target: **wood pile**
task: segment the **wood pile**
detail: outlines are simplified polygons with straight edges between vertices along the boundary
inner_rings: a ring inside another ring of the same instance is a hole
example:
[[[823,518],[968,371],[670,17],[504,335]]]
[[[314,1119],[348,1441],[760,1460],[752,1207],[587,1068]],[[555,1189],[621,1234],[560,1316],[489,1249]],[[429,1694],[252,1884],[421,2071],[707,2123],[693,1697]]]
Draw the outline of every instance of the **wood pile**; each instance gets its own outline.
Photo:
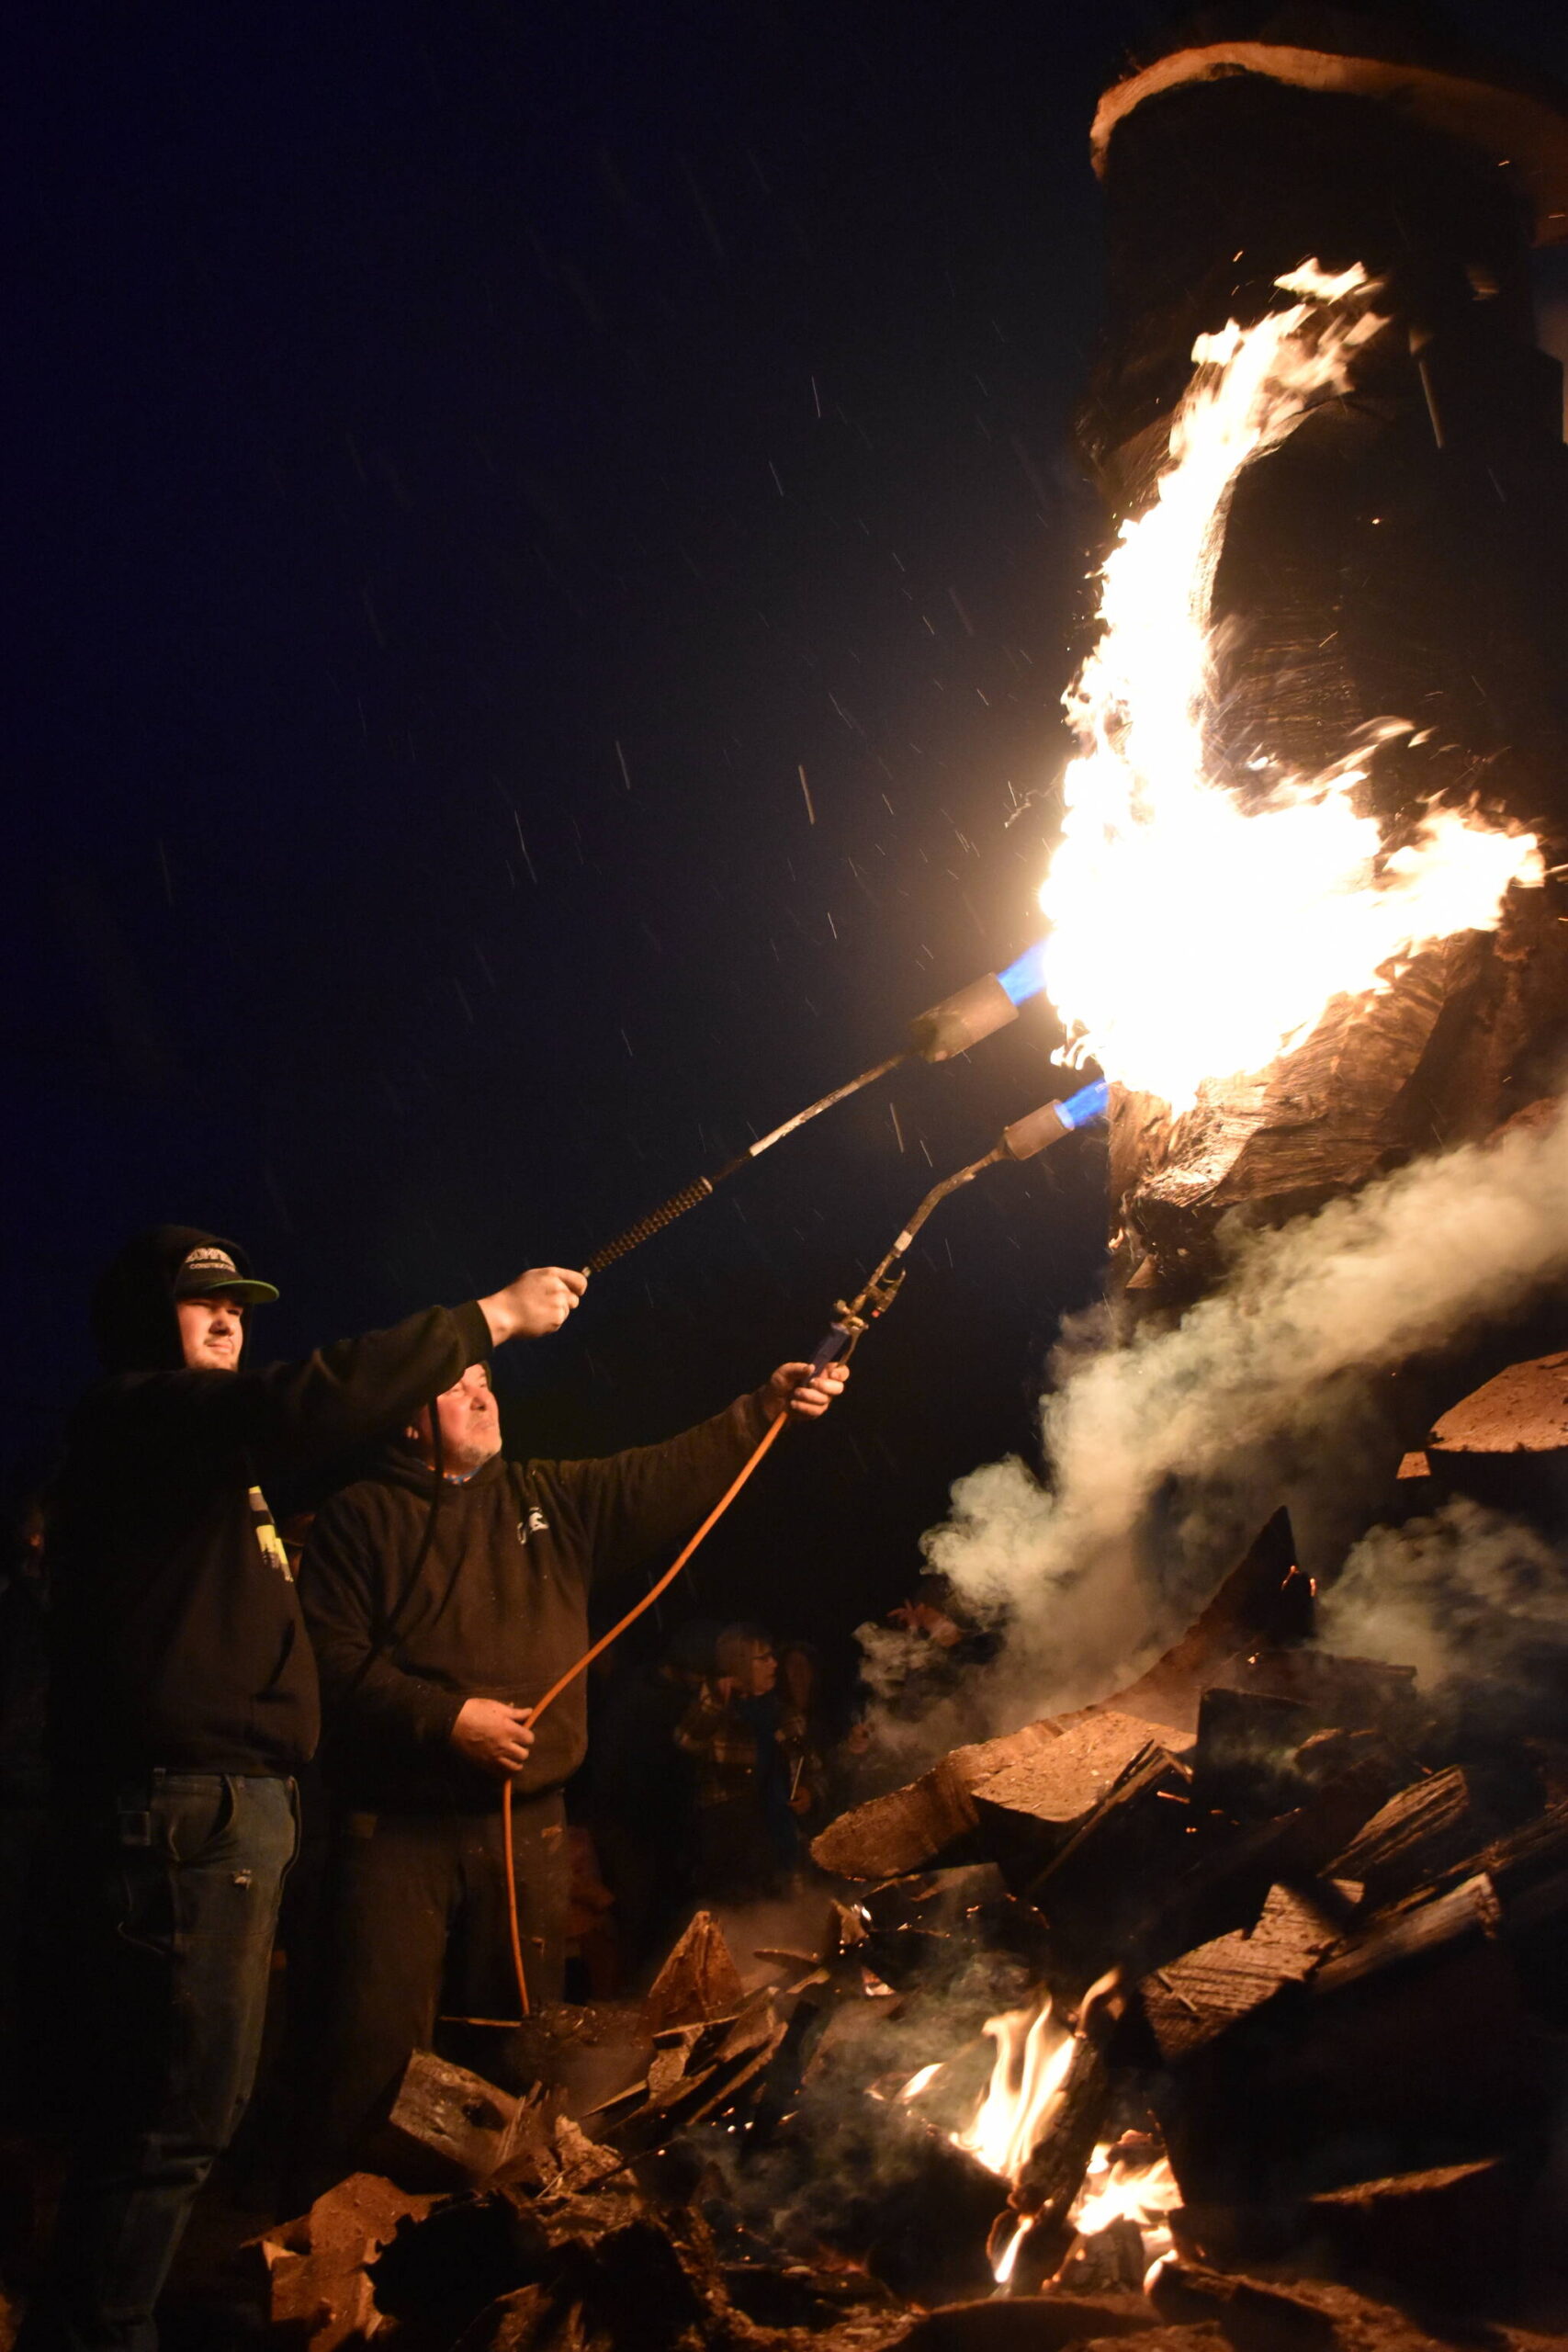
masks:
[[[1081,1713],[958,1751],[921,1782],[856,1809],[822,1834],[844,1890],[796,1949],[737,1953],[705,1914],[695,1917],[636,2014],[623,2086],[572,2120],[556,2091],[513,2098],[427,2052],[415,2053],[394,2109],[409,2188],[358,2175],[265,2244],[274,2340],[325,2352],[372,2340],[429,2352],[732,2352],[822,2345],[835,2352],[1107,2342],[1132,2332],[1160,2346],[1405,2346],[1432,2342],[1423,2313],[1499,2309],[1517,2279],[1551,2140],[1568,1999],[1568,1773],[1556,1748],[1452,1755],[1404,1676],[1315,1652],[1260,1649],[1214,1664],[1190,1733],[1117,1707]],[[998,2178],[953,2141],[975,2114],[991,2067],[986,2022],[1044,1990],[1077,2032],[1051,2109],[1013,2179]],[[1147,2239],[1125,2214],[1088,2238],[1072,2219],[1095,2147],[1167,2151],[1180,2204],[1168,2216],[1173,2252],[1145,2295]],[[994,2297],[986,2251],[1023,2219],[1010,2301]]]

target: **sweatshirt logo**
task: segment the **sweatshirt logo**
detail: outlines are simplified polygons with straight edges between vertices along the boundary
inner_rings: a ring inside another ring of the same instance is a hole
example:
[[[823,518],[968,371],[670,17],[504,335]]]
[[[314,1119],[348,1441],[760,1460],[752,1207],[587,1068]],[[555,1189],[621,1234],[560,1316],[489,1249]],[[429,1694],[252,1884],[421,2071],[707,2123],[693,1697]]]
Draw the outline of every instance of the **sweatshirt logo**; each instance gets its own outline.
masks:
[[[549,1532],[549,1524],[542,1511],[536,1505],[529,1509],[525,1518],[517,1521],[517,1532],[520,1544],[526,1546],[531,1533],[544,1533]]]

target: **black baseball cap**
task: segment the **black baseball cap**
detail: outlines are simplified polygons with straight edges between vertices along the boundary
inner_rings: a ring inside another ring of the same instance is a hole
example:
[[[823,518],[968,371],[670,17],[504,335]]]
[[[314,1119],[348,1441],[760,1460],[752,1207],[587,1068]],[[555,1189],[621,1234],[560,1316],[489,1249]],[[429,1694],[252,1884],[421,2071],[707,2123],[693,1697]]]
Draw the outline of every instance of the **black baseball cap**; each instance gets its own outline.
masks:
[[[173,1291],[175,1299],[207,1296],[222,1293],[247,1306],[275,1303],[279,1295],[276,1287],[241,1271],[228,1250],[211,1242],[192,1248],[183,1261],[174,1279]]]

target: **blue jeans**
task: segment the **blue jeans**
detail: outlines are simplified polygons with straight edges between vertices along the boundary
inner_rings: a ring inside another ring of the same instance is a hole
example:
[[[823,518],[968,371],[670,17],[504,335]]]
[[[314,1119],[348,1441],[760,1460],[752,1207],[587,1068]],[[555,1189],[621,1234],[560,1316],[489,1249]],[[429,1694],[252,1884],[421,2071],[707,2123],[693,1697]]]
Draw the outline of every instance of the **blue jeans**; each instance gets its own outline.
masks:
[[[59,1825],[73,1970],[81,1970],[78,2024],[93,2096],[68,2171],[51,2268],[53,2288],[20,2341],[65,2352],[156,2352],[153,2312],[198,2190],[236,2130],[251,2093],[261,2046],[272,1947],[283,1883],[297,1847],[295,1784],[286,1779],[163,1771],[62,1817]]]

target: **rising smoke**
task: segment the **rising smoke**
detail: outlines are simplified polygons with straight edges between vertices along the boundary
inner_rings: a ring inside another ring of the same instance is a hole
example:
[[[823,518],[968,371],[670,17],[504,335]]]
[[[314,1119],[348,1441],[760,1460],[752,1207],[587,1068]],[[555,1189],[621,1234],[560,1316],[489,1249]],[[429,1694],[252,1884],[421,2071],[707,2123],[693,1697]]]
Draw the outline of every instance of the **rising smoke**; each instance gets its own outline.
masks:
[[[1323,1595],[1318,1612],[1319,1638],[1329,1650],[1415,1667],[1424,1693],[1440,1707],[1473,1709],[1482,1695],[1489,1717],[1503,1722],[1516,1707],[1529,1713],[1551,1689],[1561,1689],[1568,1650],[1568,1617],[1562,1557],[1538,1529],[1510,1521],[1470,1499],[1460,1497],[1432,1515],[1399,1528],[1376,1528],[1351,1552],[1341,1577]]]
[[[928,1556],[980,1609],[1006,1610],[1010,1633],[987,1691],[993,1730],[1108,1695],[1184,1631],[1278,1503],[1293,1464],[1343,1464],[1348,1475],[1392,1367],[1454,1342],[1481,1322],[1508,1316],[1568,1270],[1568,1117],[1419,1160],[1357,1194],[1279,1229],[1236,1233],[1223,1284],[1171,1329],[1142,1335],[1122,1348],[1078,1346],[1041,1409],[1049,1485],[1015,1457],[976,1470],[953,1487],[951,1518],[925,1539]],[[1376,1582],[1382,1555],[1366,1550],[1348,1589],[1347,1610]],[[1475,1539],[1477,1528],[1451,1519],[1438,1546]]]

